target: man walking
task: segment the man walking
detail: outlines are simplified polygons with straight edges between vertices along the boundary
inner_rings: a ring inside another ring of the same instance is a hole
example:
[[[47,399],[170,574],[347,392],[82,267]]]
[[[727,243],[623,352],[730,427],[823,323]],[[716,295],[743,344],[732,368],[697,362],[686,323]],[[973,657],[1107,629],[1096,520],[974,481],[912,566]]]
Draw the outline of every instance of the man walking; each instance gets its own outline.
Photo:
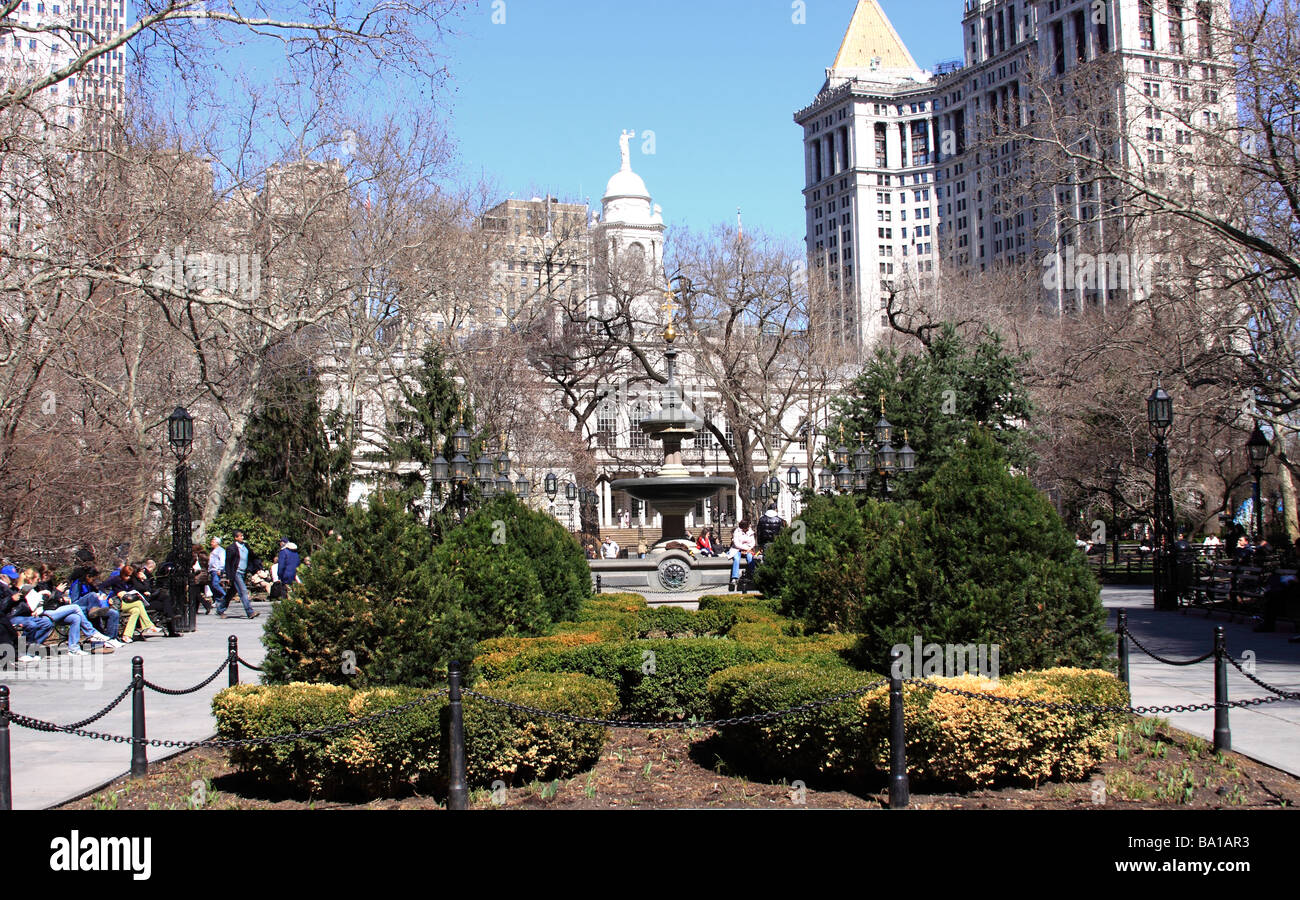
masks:
[[[248,619],[257,618],[260,614],[253,611],[245,581],[246,576],[259,570],[261,564],[252,553],[251,549],[245,544],[243,532],[236,532],[234,543],[226,552],[226,574],[239,597]],[[228,602],[228,597],[218,604],[218,616],[224,618]]]
[[[226,592],[222,585],[222,578],[226,565],[226,550],[221,545],[220,538],[214,536],[211,540],[211,549],[208,561],[208,569],[211,592],[219,613],[224,611],[226,604]]]

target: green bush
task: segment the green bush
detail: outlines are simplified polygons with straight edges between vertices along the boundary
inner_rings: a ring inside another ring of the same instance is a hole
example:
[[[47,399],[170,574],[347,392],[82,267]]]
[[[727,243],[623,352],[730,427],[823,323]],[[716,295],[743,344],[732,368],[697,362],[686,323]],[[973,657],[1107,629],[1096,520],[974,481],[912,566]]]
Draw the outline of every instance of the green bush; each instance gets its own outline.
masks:
[[[497,679],[525,671],[570,672],[585,674],[616,685],[623,714],[639,720],[660,721],[674,718],[707,717],[707,680],[710,674],[740,663],[772,658],[777,652],[776,648],[715,638],[684,638],[593,643],[568,649],[558,649],[541,642],[529,642],[536,646],[513,653],[503,653],[490,647],[475,660],[481,674],[488,679]]]
[[[725,607],[705,610],[695,611],[674,607],[664,606],[639,613],[636,620],[636,638],[720,637],[724,635],[736,624],[738,616],[736,610]]]
[[[962,789],[1011,783],[1033,784],[1053,778],[1080,779],[1103,758],[1126,714],[1020,707],[957,695],[910,683],[906,685],[904,706],[909,774],[919,784]],[[889,772],[889,724],[888,687],[883,685],[863,695],[824,706],[816,711],[762,723],[719,728],[716,746],[723,759],[745,771],[769,777],[823,777],[837,784],[856,785]],[[717,673],[708,682],[713,717],[727,718],[791,708],[873,683],[881,677],[846,669],[820,668],[804,662],[744,665]],[[973,676],[932,681],[976,694],[1068,704],[1126,705],[1129,699],[1123,684],[1107,672],[1070,669],[1015,674],[997,682]]]
[[[1052,503],[1024,477],[1011,475],[991,438],[977,430],[921,490],[919,502],[907,508],[900,526],[887,532],[866,559],[866,576],[871,587],[862,606],[858,627],[860,663],[865,667],[886,667],[892,645],[911,644],[918,635],[924,643],[999,645],[1003,672],[1069,666],[1089,668],[1108,665],[1112,645],[1097,583]]]
[[[407,512],[399,496],[376,493],[365,507],[353,507],[340,530],[343,542],[328,541],[313,556],[312,565],[301,570],[302,582],[289,598],[273,606],[262,640],[268,651],[263,666],[267,683],[322,682],[359,687],[401,684],[427,686],[439,682],[453,653],[467,659],[473,644],[450,639],[439,611],[445,606],[446,585],[437,585],[422,564],[431,557],[432,539],[427,528]]]
[[[764,564],[756,570],[757,588],[777,601],[781,614],[802,620],[810,631],[855,631],[859,624],[864,603],[874,584],[869,580],[866,559],[887,533],[898,527],[901,509],[898,505],[844,495],[832,498],[812,497],[800,517],[804,527],[801,542],[794,542],[799,530],[786,528],[765,551]]]
[[[437,544],[428,527],[409,512],[401,494],[377,493],[365,507],[353,507],[340,530],[343,542],[326,542],[303,572],[303,582],[290,599],[276,605],[268,621],[264,641],[269,651],[264,666],[268,682],[318,681],[362,687],[381,685],[428,685],[437,682],[451,660],[470,661],[477,642],[493,637],[542,635],[552,628],[551,609],[577,608],[575,593],[587,585],[574,568],[571,550],[580,554],[568,534],[558,536],[515,500],[502,498],[475,513]],[[585,574],[585,559],[578,559]]]
[[[209,545],[212,537],[219,537],[222,541],[222,545],[228,547],[232,544],[235,533],[241,531],[245,534],[245,542],[256,557],[268,567],[272,564],[279,547],[279,534],[265,521],[251,514],[243,512],[223,512],[215,517],[208,525],[202,539],[205,550]]]
[[[515,551],[528,565],[542,590],[544,613],[548,621],[557,622],[571,619],[581,603],[591,595],[591,574],[585,555],[577,539],[549,515],[531,509],[513,496],[494,498],[469,515],[462,525],[450,531],[440,553],[454,555],[471,546],[497,551],[504,548]]]
[[[904,689],[904,711],[909,775],[919,783],[931,783],[962,789],[1011,783],[1034,785],[1049,779],[1078,779],[1087,774],[1113,745],[1115,732],[1127,718],[1126,713],[1047,709],[993,702],[937,691],[925,685],[908,683]],[[932,681],[964,691],[1004,698],[1084,705],[1127,706],[1130,695],[1121,681],[1105,671],[1062,668],[1013,674],[997,681],[971,675]],[[888,771],[888,689],[880,688],[859,701],[868,726],[863,739],[879,771]]]
[[[808,778],[815,776],[860,778],[870,769],[871,761],[862,738],[865,728],[864,713],[854,698],[849,698],[808,713],[767,722],[723,727],[718,731],[717,744],[728,763],[767,777]],[[713,718],[731,718],[792,708],[866,686],[880,677],[848,669],[813,665],[803,662],[766,662],[723,669],[708,679],[708,694]]]
[[[1024,476],[1012,476],[993,439],[976,429],[920,490],[916,503],[889,503],[848,496],[810,501],[803,516],[804,542],[793,543],[794,528],[786,529],[771,546],[758,576],[760,587],[778,602],[782,613],[802,619],[808,631],[858,633],[858,666],[868,669],[886,668],[891,646],[911,643],[919,635],[925,643],[998,644],[1004,672],[1062,665],[1094,667],[1107,664],[1110,642],[1097,584],[1052,504]]]
[[[448,705],[444,695],[390,717],[328,735],[291,742],[234,747],[230,752],[231,764],[271,787],[339,799],[401,796],[409,791],[445,792],[448,767],[446,740]],[[606,737],[604,728],[545,719],[469,697],[464,700],[467,776],[472,785],[488,785],[497,778],[510,783],[571,776],[591,766],[598,757]],[[221,739],[264,737],[335,725],[410,703],[426,693],[408,686],[360,691],[331,685],[294,684],[271,686],[242,686],[221,691],[212,703]],[[594,718],[607,718],[618,710],[614,687],[584,676],[568,674],[529,674],[478,687],[478,692],[536,708]]]

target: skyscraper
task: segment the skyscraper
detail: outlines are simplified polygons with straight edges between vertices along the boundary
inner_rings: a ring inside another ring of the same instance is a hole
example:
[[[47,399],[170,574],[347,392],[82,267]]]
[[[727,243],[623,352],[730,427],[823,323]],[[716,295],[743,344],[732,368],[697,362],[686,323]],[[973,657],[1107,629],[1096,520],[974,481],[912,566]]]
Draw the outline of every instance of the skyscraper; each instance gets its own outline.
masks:
[[[1120,165],[1126,176],[1163,191],[1204,192],[1212,187],[1194,168],[1200,136],[1235,122],[1231,69],[1216,56],[1217,35],[1230,16],[1226,0],[967,0],[961,22],[965,59],[923,70],[916,64],[876,0],[859,0],[834,63],[814,102],[794,115],[805,131],[807,246],[812,271],[846,338],[866,350],[888,326],[880,310],[894,290],[931,290],[940,268],[973,275],[1016,266],[1024,274],[1043,269],[1041,302],[1060,313],[1130,301],[1150,289],[1152,278],[1178,265],[1158,228],[1132,229],[1130,202],[1107,166]]]

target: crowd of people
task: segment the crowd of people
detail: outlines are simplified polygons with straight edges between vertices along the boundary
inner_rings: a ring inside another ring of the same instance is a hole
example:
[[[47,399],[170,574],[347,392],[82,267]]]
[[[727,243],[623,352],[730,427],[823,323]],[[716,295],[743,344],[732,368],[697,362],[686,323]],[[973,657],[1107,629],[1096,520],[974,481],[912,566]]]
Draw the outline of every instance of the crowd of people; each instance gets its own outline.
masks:
[[[161,568],[153,558],[134,564],[120,558],[113,570],[102,572],[90,550],[77,550],[68,568],[58,573],[45,563],[24,569],[0,560],[0,647],[8,646],[12,659],[29,664],[41,658],[31,651],[51,641],[57,629],[59,641],[66,639],[69,655],[109,654],[127,644],[163,636],[178,637],[183,602],[225,619],[232,596],[238,598],[248,619],[261,616],[252,608],[250,588],[265,590],[271,600],[285,598],[299,580],[300,567],[308,564],[293,542],[284,537],[268,571],[246,543],[244,534],[237,531],[228,545],[213,536],[208,552],[196,544],[191,548],[185,598],[173,598],[174,563],[168,560]]]

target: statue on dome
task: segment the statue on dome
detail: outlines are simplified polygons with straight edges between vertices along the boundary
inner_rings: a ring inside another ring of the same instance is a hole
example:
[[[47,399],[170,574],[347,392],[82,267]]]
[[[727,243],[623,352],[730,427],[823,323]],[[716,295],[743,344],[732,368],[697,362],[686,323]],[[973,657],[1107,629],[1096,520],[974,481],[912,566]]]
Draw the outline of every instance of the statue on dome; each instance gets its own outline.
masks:
[[[629,143],[631,139],[635,138],[636,134],[635,130],[622,130],[619,140],[621,159],[621,170],[625,171],[630,170],[630,148]]]

